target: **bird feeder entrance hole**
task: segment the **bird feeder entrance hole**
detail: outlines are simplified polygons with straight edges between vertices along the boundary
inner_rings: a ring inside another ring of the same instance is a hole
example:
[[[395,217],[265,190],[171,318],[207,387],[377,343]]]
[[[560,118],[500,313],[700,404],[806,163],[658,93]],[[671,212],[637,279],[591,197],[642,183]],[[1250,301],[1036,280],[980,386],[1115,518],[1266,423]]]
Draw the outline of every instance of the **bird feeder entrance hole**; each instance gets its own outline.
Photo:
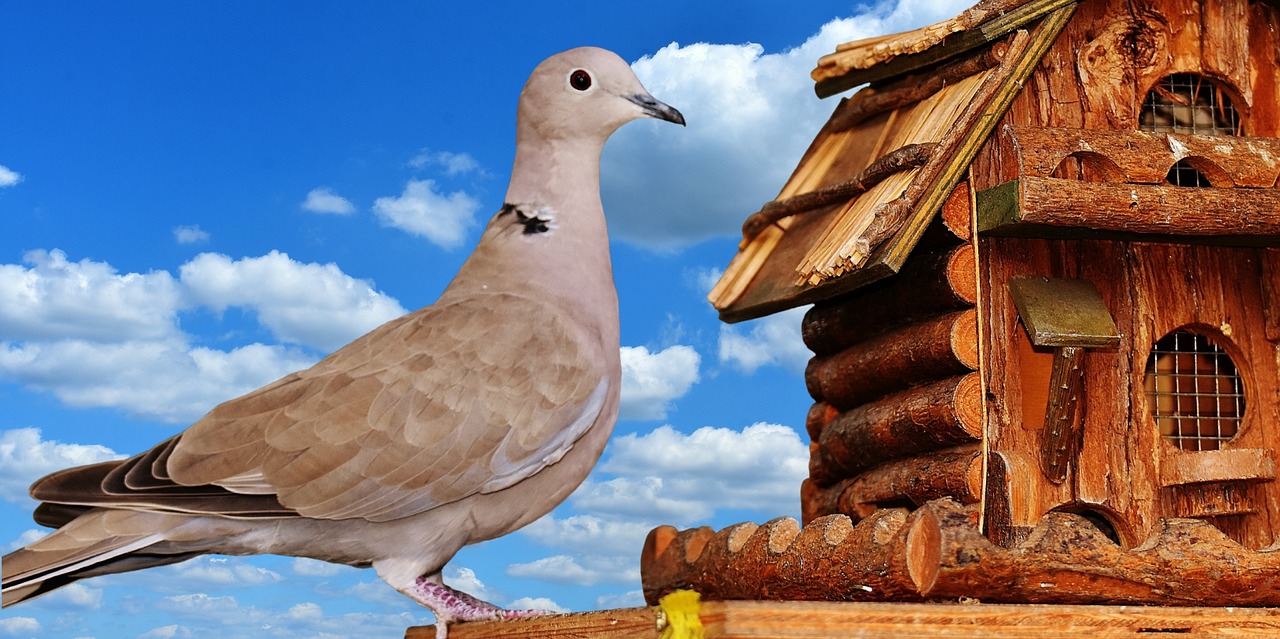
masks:
[[[1148,408],[1164,440],[1183,451],[1200,451],[1219,450],[1234,438],[1239,431],[1245,408],[1244,387],[1237,367],[1225,350],[1210,337],[1180,328],[1164,336],[1153,346],[1147,361],[1144,383]]]

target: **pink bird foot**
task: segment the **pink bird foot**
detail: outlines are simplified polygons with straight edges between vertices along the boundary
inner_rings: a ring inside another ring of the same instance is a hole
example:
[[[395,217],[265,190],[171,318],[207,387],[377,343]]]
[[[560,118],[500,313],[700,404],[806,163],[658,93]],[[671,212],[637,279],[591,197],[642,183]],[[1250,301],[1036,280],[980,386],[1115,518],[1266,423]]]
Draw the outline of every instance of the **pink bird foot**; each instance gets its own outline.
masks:
[[[436,626],[436,639],[447,639],[447,624],[457,621],[483,621],[506,620],[551,615],[555,612],[546,610],[506,610],[465,593],[436,582],[426,577],[419,577],[408,594],[434,612],[437,619]]]

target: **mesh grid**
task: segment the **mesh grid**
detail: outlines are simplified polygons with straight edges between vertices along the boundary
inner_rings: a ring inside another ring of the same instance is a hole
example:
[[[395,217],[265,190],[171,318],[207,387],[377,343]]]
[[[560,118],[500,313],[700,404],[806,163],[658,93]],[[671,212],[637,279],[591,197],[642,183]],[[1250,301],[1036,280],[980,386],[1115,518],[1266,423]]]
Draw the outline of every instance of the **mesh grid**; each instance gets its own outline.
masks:
[[[1183,159],[1174,164],[1171,168],[1166,177],[1168,183],[1176,186],[1187,187],[1210,187],[1211,183],[1206,176],[1193,166],[1189,164]]]
[[[1179,449],[1193,451],[1217,450],[1237,434],[1244,412],[1245,400],[1241,379],[1234,364],[1225,352],[1208,337],[1179,329],[1167,335],[1155,344],[1148,359],[1145,385],[1149,408],[1163,437]]]
[[[1167,76],[1156,84],[1147,95],[1140,114],[1140,128],[1145,131],[1186,133],[1210,135],[1240,135],[1240,120],[1237,112],[1225,92],[1211,81],[1194,74],[1181,73]]]

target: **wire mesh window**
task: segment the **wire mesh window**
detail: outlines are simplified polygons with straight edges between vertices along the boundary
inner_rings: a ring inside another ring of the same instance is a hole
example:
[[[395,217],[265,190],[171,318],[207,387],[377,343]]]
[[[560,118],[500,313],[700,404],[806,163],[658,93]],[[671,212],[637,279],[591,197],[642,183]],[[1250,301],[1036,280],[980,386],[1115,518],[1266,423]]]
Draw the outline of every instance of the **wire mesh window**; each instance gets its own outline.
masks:
[[[1158,82],[1147,95],[1140,114],[1140,129],[1149,131],[1186,133],[1210,135],[1240,135],[1241,126],[1239,115],[1227,94],[1211,81],[1195,74],[1181,73],[1168,76]]]
[[[1166,177],[1167,182],[1175,186],[1188,187],[1208,187],[1212,186],[1208,178],[1199,170],[1184,160],[1180,160],[1171,167]]]
[[[1190,451],[1218,450],[1237,434],[1244,414],[1245,400],[1241,378],[1235,365],[1222,348],[1208,337],[1181,329],[1164,336],[1154,346],[1147,361],[1145,382],[1148,406],[1163,438],[1179,449]]]

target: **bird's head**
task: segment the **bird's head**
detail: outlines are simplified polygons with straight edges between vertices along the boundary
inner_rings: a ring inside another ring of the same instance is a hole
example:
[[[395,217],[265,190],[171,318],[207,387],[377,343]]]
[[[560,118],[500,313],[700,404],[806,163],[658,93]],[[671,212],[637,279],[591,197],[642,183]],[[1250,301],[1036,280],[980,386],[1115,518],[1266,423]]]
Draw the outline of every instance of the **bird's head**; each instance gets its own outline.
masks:
[[[581,47],[562,52],[545,60],[535,68],[521,94],[519,113],[522,124],[546,139],[559,139],[583,137],[598,139],[602,142],[619,127],[629,121],[646,117],[656,118],[684,125],[684,118],[678,110],[654,98],[644,87],[626,62],[615,53],[595,47]]]

